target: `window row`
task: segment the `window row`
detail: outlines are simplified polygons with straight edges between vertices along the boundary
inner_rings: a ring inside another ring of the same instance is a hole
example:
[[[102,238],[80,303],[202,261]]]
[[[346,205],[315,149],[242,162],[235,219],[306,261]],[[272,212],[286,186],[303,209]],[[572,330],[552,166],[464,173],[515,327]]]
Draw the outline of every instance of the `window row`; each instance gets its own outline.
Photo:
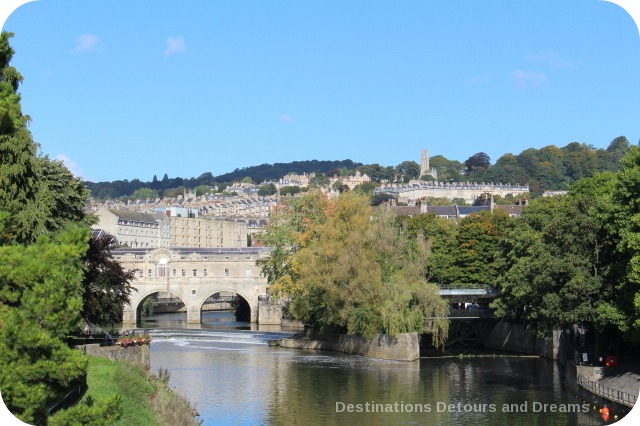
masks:
[[[146,272],[142,269],[138,270],[138,275],[140,278],[147,277],[185,277],[189,276],[196,277],[208,277],[210,272],[208,269],[193,269],[189,270],[185,269],[171,269],[171,272],[168,268],[161,265],[155,268],[149,268]],[[223,277],[231,277],[231,270],[226,267],[223,271]],[[244,270],[244,276],[247,277],[253,276],[252,269],[248,268]]]

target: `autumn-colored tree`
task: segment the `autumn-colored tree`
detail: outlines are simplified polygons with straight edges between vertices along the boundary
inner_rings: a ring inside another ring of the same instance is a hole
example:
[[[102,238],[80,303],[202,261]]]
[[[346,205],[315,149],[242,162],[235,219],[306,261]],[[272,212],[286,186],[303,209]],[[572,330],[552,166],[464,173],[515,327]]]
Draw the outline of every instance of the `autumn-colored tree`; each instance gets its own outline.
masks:
[[[298,250],[294,251],[288,258],[294,274],[287,274],[283,277],[292,285],[281,293],[290,298],[289,313],[312,327],[371,337],[377,333],[395,334],[405,332],[431,333],[436,346],[444,343],[448,328],[448,304],[439,295],[437,286],[428,283],[424,278],[428,249],[425,243],[410,244],[397,225],[395,219],[383,211],[372,212],[367,197],[353,192],[343,194],[323,209],[324,221],[313,221],[305,231]],[[424,318],[435,318],[427,323]]]

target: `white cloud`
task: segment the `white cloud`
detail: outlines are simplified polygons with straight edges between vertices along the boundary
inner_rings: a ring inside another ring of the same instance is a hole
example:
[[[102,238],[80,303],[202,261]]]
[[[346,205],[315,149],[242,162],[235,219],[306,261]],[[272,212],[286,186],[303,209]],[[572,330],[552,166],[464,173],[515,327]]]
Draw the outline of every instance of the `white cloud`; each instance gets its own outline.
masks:
[[[69,170],[74,176],[79,177],[84,179],[84,173],[74,161],[65,154],[57,154],[55,160],[63,161],[63,163]]]
[[[279,119],[280,121],[288,123],[295,123],[295,121],[291,116],[284,114],[279,117]]]
[[[166,40],[167,46],[163,54],[164,57],[166,58],[179,53],[186,53],[187,51],[185,42],[183,36],[178,36],[177,38],[169,37],[168,36]]]
[[[102,47],[100,38],[94,35],[89,34],[85,34],[80,36],[76,38],[76,44],[72,50],[73,53],[80,53],[100,51],[102,50]]]
[[[518,69],[511,73],[511,79],[518,87],[522,88],[526,88],[530,87],[537,88],[545,86],[548,82],[548,78],[544,73],[537,71],[531,71],[533,70],[526,71]]]
[[[558,54],[554,51],[548,50],[549,51],[540,52],[536,54],[530,54],[525,56],[525,60],[526,59],[533,62],[545,64],[553,68],[569,68],[575,66],[576,62],[567,60],[563,58]]]

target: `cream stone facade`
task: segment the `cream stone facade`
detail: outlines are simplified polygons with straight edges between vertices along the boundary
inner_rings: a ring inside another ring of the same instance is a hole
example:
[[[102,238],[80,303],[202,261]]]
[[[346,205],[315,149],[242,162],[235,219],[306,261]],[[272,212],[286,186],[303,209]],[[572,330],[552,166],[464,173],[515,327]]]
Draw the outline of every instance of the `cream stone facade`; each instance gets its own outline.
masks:
[[[338,176],[330,177],[329,180],[331,185],[335,183],[335,182],[339,182],[344,185],[348,186],[350,190],[353,190],[356,186],[366,182],[370,182],[371,181],[370,177],[366,174],[362,174],[357,170],[354,176]]]
[[[384,193],[397,196],[398,202],[413,205],[419,200],[431,197],[453,199],[457,198],[463,199],[465,203],[472,204],[479,197],[484,194],[490,194],[504,196],[511,194],[516,197],[521,196],[523,197],[529,193],[529,185],[521,185],[466,182],[441,182],[411,181],[407,184],[387,184],[375,190],[376,193]]]
[[[134,248],[152,248],[166,246],[170,245],[166,235],[161,235],[160,230],[162,223],[165,227],[168,222],[162,215],[118,210],[105,208],[101,208],[95,214],[99,220],[99,223],[93,227],[98,228],[116,237],[120,245],[124,245]]]
[[[247,223],[242,221],[232,220],[222,220],[207,218],[200,218],[169,216],[170,222],[171,247],[247,247]]]
[[[125,306],[123,323],[137,323],[140,305],[147,297],[157,293],[170,294],[182,300],[187,309],[187,322],[198,324],[201,320],[201,309],[207,299],[217,293],[232,293],[244,298],[251,310],[251,322],[258,322],[258,297],[267,295],[267,281],[256,262],[269,254],[268,248],[251,248],[228,248],[214,249],[184,248],[174,249],[160,248],[152,250],[140,249],[117,249],[113,251],[114,258],[127,270],[136,272],[132,285],[137,291],[132,293],[129,304]]]
[[[118,245],[135,248],[178,247],[214,248],[233,247],[247,247],[247,237],[248,233],[246,221],[208,218],[197,218],[195,212],[190,214],[188,209],[176,210],[170,210],[164,213],[153,214],[102,208],[95,213],[100,221],[93,227],[114,235],[118,240]]]

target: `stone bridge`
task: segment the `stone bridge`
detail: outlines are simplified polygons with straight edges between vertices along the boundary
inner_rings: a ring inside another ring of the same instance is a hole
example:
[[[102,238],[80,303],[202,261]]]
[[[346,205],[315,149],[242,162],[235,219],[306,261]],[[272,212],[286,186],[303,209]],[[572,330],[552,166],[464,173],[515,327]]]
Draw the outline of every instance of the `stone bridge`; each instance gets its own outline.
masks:
[[[251,247],[249,248],[164,248],[150,249],[120,248],[113,251],[114,258],[119,261],[126,270],[135,270],[135,279],[132,285],[137,291],[132,292],[129,304],[124,307],[123,322],[129,324],[139,321],[140,304],[149,296],[155,293],[167,293],[182,300],[186,307],[188,323],[201,323],[201,307],[209,297],[219,292],[233,292],[245,300],[249,308],[251,322],[258,322],[258,297],[267,294],[267,280],[262,275],[256,261],[268,256],[269,248]]]

